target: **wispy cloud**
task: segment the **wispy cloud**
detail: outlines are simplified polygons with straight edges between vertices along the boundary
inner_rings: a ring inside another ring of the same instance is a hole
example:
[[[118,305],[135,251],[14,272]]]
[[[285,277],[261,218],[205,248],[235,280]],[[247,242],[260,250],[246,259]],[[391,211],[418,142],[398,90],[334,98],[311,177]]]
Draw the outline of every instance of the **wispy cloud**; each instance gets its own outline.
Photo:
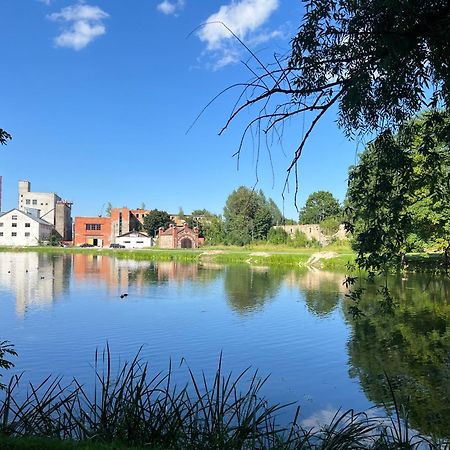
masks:
[[[61,32],[54,40],[56,46],[71,48],[75,50],[80,50],[87,46],[92,41],[96,38],[106,33],[106,28],[103,21],[110,16],[99,7],[82,3],[63,8],[60,12],[47,15],[50,20],[61,23]]]
[[[176,0],[174,1],[164,0],[157,5],[157,10],[167,15],[175,15],[183,8],[185,4],[185,0]]]
[[[264,42],[279,36],[281,33],[277,31],[259,33],[260,29],[277,9],[279,5],[279,0],[233,0],[230,4],[222,5],[217,12],[209,16],[197,34],[200,40],[206,44],[206,49],[205,53],[212,57],[215,62],[212,68],[217,69],[229,64],[239,61],[239,53],[235,37],[233,33],[240,39],[254,45]]]
[[[38,1],[42,3],[43,3],[48,6],[50,5],[52,0],[36,0]]]

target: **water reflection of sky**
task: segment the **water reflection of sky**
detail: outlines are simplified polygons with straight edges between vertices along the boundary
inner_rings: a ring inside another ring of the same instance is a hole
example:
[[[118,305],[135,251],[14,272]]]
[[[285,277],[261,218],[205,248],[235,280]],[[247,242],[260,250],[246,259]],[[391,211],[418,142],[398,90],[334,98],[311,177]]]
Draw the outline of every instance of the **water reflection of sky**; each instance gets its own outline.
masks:
[[[175,380],[184,385],[187,375],[187,366],[178,367],[183,357],[195,373],[211,375],[217,366],[219,355],[223,352],[225,370],[231,370],[236,374],[250,366],[264,376],[271,374],[263,390],[271,401],[283,403],[299,401],[305,423],[338,408],[366,409],[372,405],[361,390],[358,378],[350,377],[348,345],[352,338],[351,327],[340,306],[345,293],[342,274],[275,270],[264,268],[188,265],[172,262],[155,263],[144,261],[120,260],[99,255],[53,255],[30,253],[2,253],[0,257],[0,317],[1,337],[14,342],[19,353],[15,373],[25,370],[27,379],[38,381],[50,373],[78,378],[89,385],[93,380],[92,364],[96,348],[102,349],[108,341],[115,359],[130,360],[142,345],[142,358],[150,363],[155,372],[167,369],[170,357],[175,368]]]

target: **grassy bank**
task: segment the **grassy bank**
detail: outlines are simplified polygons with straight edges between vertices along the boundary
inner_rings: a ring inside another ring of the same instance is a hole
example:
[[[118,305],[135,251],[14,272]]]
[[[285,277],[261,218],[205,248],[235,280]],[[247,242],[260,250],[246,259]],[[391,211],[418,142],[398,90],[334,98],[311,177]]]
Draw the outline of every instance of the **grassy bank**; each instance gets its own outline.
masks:
[[[418,448],[419,442],[431,449],[445,448],[442,441],[433,442],[411,430],[396,408],[392,410],[392,419],[375,417],[371,414],[338,411],[331,421],[312,428],[302,426],[299,407],[289,423],[279,424],[279,413],[292,405],[271,405],[259,392],[268,379],[261,379],[247,370],[236,376],[223,373],[221,358],[216,372],[212,377],[196,377],[189,368],[190,382],[181,388],[172,384],[172,371],[170,365],[166,374],[150,375],[148,366],[137,357],[132,362],[115,368],[108,349],[101,355],[96,356],[95,366],[97,384],[91,394],[76,380],[67,385],[59,378],[46,380],[38,386],[29,385],[25,395],[18,390],[22,378],[14,375],[0,400],[0,447],[7,449],[125,449],[222,449],[226,450],[263,449],[379,449]]]
[[[200,249],[144,249],[140,250],[106,249],[67,247],[0,247],[0,252],[36,252],[52,254],[77,254],[114,256],[120,259],[127,259],[153,261],[174,261],[188,263],[200,263],[204,262],[222,264],[248,264],[260,266],[306,267],[311,256],[320,251],[316,249],[307,248],[301,249],[293,249],[286,246],[265,246],[260,245],[248,247],[204,247]],[[355,258],[350,249],[346,248],[334,253],[334,262],[327,260],[324,266],[338,270],[345,270],[347,262]],[[321,266],[325,260],[315,261],[315,266]],[[326,248],[321,251],[328,251]]]
[[[257,266],[273,266],[293,268],[313,266],[320,269],[332,271],[346,272],[348,264],[354,262],[356,255],[349,246],[329,246],[321,248],[294,248],[286,246],[279,246],[258,244],[253,246],[239,247],[228,246],[204,247],[197,249],[162,249],[156,248],[137,250],[111,249],[104,248],[52,247],[0,247],[0,252],[33,252],[61,254],[60,253],[115,256],[120,259],[127,259],[151,261],[173,261],[187,263],[246,264]],[[406,272],[428,272],[441,273],[445,272],[445,268],[443,255],[438,253],[430,254],[407,254],[408,264]]]

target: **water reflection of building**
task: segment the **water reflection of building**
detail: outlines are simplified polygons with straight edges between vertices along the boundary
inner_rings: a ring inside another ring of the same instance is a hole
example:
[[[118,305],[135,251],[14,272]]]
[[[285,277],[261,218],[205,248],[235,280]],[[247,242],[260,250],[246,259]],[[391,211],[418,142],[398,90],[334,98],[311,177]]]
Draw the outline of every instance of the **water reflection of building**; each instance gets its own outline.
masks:
[[[157,273],[158,281],[164,281],[164,280],[180,282],[188,280],[196,279],[198,276],[199,266],[195,264],[183,264],[172,261],[170,262],[158,262],[157,267]]]
[[[300,272],[292,271],[287,274],[285,278],[285,283],[291,287],[300,287],[305,290],[313,290],[318,291],[324,289],[332,289],[342,293],[348,292],[343,283],[345,276],[340,273],[328,272],[315,269],[311,269],[306,272]]]
[[[0,285],[14,293],[16,297],[16,311],[18,315],[23,316],[29,307],[37,305],[42,306],[47,305],[51,305],[54,300],[69,289],[70,282],[71,262],[71,255],[58,255],[38,253],[24,252],[22,253],[4,253],[0,259]]]
[[[339,273],[327,272],[313,269],[306,272],[298,272],[292,271],[285,276],[285,283],[292,288],[300,288],[305,300],[307,307],[311,313],[320,316],[325,316],[332,313],[335,309],[343,295],[349,290],[343,285],[344,275]]]
[[[114,258],[107,256],[91,254],[74,254],[74,272],[74,278],[75,282],[96,280],[105,284],[107,288],[110,292],[127,292],[131,284],[136,288],[142,288],[145,284],[145,270],[152,264],[149,262]]]

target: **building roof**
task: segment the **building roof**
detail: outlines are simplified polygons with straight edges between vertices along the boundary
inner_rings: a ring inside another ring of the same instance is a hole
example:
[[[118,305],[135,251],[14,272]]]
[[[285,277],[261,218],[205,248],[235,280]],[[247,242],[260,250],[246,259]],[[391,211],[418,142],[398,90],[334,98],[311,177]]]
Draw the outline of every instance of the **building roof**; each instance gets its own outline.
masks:
[[[186,232],[194,234],[195,233],[194,230],[188,227],[186,223],[185,225],[181,226],[169,226],[169,228],[158,234],[161,235],[172,235],[173,233],[174,228],[176,232],[177,233]]]
[[[149,238],[148,234],[143,232],[135,231],[130,231],[130,232],[122,234],[123,235],[118,236],[119,238],[122,237],[142,237]]]
[[[0,213],[0,217],[2,217],[10,213],[15,212],[19,213],[26,216],[28,218],[43,225],[48,225],[53,226],[52,224],[44,220],[45,219],[38,218],[30,214],[27,214],[27,213],[16,208],[14,208],[4,213]]]

